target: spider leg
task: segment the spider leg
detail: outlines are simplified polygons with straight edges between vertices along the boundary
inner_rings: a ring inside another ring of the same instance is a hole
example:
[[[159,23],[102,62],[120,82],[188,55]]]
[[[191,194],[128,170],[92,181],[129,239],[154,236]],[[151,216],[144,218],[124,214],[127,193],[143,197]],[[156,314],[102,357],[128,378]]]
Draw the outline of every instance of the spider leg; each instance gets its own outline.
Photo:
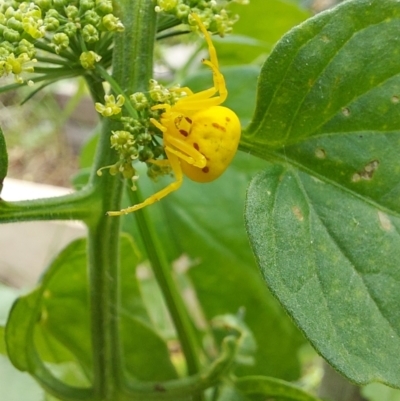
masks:
[[[184,103],[176,104],[174,109],[178,112],[183,113],[189,111],[195,111],[209,108],[211,107],[220,105],[223,102],[219,96],[215,96],[217,97],[213,97],[199,100],[187,99]]]
[[[219,92],[221,100],[221,104],[225,100],[227,96],[227,92],[224,79],[222,75],[219,70],[219,64],[216,50],[214,46],[210,35],[201,20],[197,14],[193,13],[191,15],[196,21],[205,38],[208,47],[208,51],[210,56],[210,60],[203,60],[203,64],[209,66],[213,71],[213,75],[214,85],[215,89]]]
[[[165,112],[169,112],[172,106],[169,104],[159,104],[154,106],[153,107],[152,105],[151,110],[161,110],[163,109],[167,111]]]
[[[225,101],[227,97],[227,91],[224,78],[218,69],[211,61],[207,60],[201,61],[210,68],[211,68],[213,73],[214,87],[193,94],[188,96],[181,99],[173,106],[175,111],[180,112],[186,111],[197,110],[203,108],[207,108],[219,105]],[[213,96],[218,92],[219,96]],[[162,107],[155,106],[154,107],[160,108]]]
[[[158,201],[177,189],[182,185],[183,175],[179,159],[177,156],[170,152],[166,149],[168,160],[171,166],[175,176],[175,181],[170,184],[158,192],[150,196],[143,202],[118,211],[111,211],[107,212],[107,215],[112,216],[118,216],[127,214],[133,212],[150,205]]]
[[[179,158],[187,162],[187,163],[196,167],[202,168],[206,166],[207,162],[205,156],[193,147],[193,146],[182,140],[173,136],[169,136],[167,141],[165,143],[165,150]]]
[[[216,50],[212,42],[211,37],[209,33],[202,22],[200,18],[197,14],[193,13],[191,15],[196,21],[198,25],[204,36],[207,43],[208,49],[210,56],[211,63],[218,69],[218,60]]]
[[[223,76],[221,72],[219,71],[218,64],[214,64],[211,59],[211,61],[207,60],[203,60],[202,62],[203,64],[208,66],[213,72],[213,76],[214,86],[216,90],[219,94],[219,98],[222,104],[226,99],[227,97],[227,90],[224,77]]]
[[[150,118],[150,122],[160,130],[161,132],[165,133],[167,130],[167,128],[163,126],[160,122],[153,118]]]

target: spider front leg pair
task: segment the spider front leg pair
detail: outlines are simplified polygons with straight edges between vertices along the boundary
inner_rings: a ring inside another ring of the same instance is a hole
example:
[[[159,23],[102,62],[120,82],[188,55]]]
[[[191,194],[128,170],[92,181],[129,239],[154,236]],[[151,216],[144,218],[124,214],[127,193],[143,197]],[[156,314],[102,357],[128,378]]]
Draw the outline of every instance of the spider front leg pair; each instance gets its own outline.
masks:
[[[183,174],[180,159],[198,168],[205,167],[207,162],[204,156],[194,148],[191,147],[187,144],[182,139],[168,136],[167,129],[156,120],[151,118],[151,122],[164,133],[164,147],[167,158],[166,160],[158,160],[150,159],[148,162],[162,167],[167,166],[171,167],[175,177],[175,181],[169,184],[169,185],[158,192],[150,196],[143,202],[118,211],[112,211],[106,212],[110,216],[117,216],[130,213],[152,204],[158,201],[177,189],[181,186],[183,179]],[[171,143],[168,142],[170,139]]]
[[[203,60],[203,63],[211,69],[213,74],[213,87],[194,94],[189,88],[182,88],[173,90],[187,94],[174,104],[160,104],[153,106],[151,110],[164,110],[159,120],[151,119],[152,124],[162,132],[165,152],[168,160],[148,160],[148,162],[164,166],[169,164],[175,176],[175,181],[160,191],[149,197],[143,202],[119,211],[107,212],[111,217],[130,213],[156,202],[181,187],[184,175],[194,181],[203,183],[212,181],[219,177],[226,169],[232,160],[237,150],[241,132],[240,122],[236,114],[231,110],[219,105],[224,102],[227,96],[227,91],[224,78],[219,69],[217,55],[209,34],[197,14],[192,14],[192,18],[196,21],[206,40],[211,60]]]

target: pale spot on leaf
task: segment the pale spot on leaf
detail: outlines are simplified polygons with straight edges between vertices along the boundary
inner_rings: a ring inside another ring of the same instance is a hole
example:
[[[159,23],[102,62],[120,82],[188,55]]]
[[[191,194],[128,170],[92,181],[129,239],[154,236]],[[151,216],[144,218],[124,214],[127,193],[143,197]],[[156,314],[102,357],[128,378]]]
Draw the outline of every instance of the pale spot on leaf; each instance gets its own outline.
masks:
[[[388,216],[384,213],[380,211],[378,211],[378,216],[381,228],[386,231],[391,231],[392,229],[392,225],[390,220]]]
[[[325,159],[326,157],[326,152],[325,150],[321,148],[317,148],[315,151],[315,156],[319,159]]]
[[[304,216],[303,216],[302,212],[298,206],[293,206],[292,209],[293,213],[295,216],[299,221],[303,221],[304,220]]]

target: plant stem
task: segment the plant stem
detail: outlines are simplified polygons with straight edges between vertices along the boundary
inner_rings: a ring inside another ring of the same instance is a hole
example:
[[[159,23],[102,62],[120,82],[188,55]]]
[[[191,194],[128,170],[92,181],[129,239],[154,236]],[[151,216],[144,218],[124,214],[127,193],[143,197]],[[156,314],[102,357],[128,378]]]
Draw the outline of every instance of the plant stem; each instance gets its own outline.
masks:
[[[104,213],[95,224],[89,225],[89,263],[92,341],[94,364],[94,393],[98,400],[116,401],[124,386],[121,362],[121,347],[118,333],[119,283],[118,253],[119,249],[119,218],[104,216],[107,210],[119,210],[122,193],[122,179],[106,174],[99,178],[96,173],[99,168],[114,163],[116,158],[114,151],[110,149],[109,137],[114,123],[105,119],[90,182],[92,186],[102,194],[102,209]],[[153,68],[153,53],[156,31],[156,17],[153,0],[122,0],[114,3],[115,10],[125,27],[125,32],[116,34],[114,46],[112,79],[128,94],[140,91],[147,91]],[[195,333],[182,299],[171,276],[170,265],[166,259],[150,220],[143,211],[138,211],[136,215],[150,261],[176,327],[187,363],[189,375],[199,372],[198,350]],[[96,82],[87,77],[88,82],[94,101],[102,101],[101,89],[96,86]],[[195,396],[197,401],[202,396]]]
[[[171,275],[171,268],[160,243],[153,225],[148,215],[147,211],[142,209],[135,212],[136,221],[142,236],[143,243],[154,273],[162,292],[170,314],[175,326],[181,345],[183,353],[186,359],[188,374],[190,375],[198,373],[200,369],[200,364],[198,358],[198,345],[197,340],[192,323],[189,318],[188,313],[181,296]],[[133,204],[140,203],[141,201],[138,191],[133,192],[129,191],[130,198]]]
[[[186,360],[189,375],[199,372],[198,348],[193,327],[182,299],[171,276],[171,268],[162,250],[162,246],[158,242],[157,235],[145,210],[140,210],[135,213],[144,244],[155,275],[164,297],[175,326]],[[135,11],[133,16],[125,26],[129,36],[133,43],[125,42],[122,50],[116,42],[114,51],[123,52],[122,54],[132,54],[133,49],[135,54],[130,57],[123,57],[120,67],[125,73],[125,81],[119,81],[122,87],[128,89],[126,93],[133,93],[139,91],[147,91],[149,80],[152,76],[153,68],[153,51],[156,33],[156,15],[154,9],[154,2],[146,0],[136,0],[131,6]],[[139,191],[133,192],[129,190],[134,202],[139,203]]]
[[[102,197],[102,206],[98,222],[89,226],[88,246],[92,342],[94,373],[93,388],[96,399],[103,401],[117,401],[120,397],[123,380],[118,316],[119,308],[119,241],[120,219],[106,216],[107,210],[119,210],[123,191],[123,181],[106,173],[101,178],[96,175],[98,168],[115,163],[116,154],[110,147],[110,135],[112,130],[117,128],[114,122],[104,119],[102,129],[91,177],[89,182]],[[146,86],[152,72],[152,57],[155,32],[154,2],[147,0],[122,0],[113,4],[116,12],[124,24],[125,31],[115,35],[112,78],[129,93]],[[100,83],[89,75],[86,78],[94,101],[102,101],[104,95]]]
[[[5,223],[23,221],[52,220],[82,220],[88,222],[94,217],[94,210],[96,210],[96,203],[98,199],[90,187],[83,190],[67,195],[58,197],[14,202],[10,202],[0,201],[0,222]]]

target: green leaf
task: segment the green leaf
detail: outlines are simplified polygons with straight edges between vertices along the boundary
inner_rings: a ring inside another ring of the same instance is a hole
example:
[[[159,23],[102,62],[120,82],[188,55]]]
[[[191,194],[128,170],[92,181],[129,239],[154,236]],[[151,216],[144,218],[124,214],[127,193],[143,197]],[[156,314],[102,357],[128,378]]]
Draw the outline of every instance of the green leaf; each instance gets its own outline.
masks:
[[[35,348],[46,362],[58,363],[65,362],[78,362],[83,370],[90,378],[92,367],[88,282],[86,268],[86,240],[80,239],[73,242],[61,252],[46,272],[39,287],[27,296],[19,298],[13,308],[7,325],[6,340],[10,357],[14,365],[21,370],[31,370],[30,361]],[[152,329],[147,313],[141,301],[135,267],[137,263],[136,250],[130,238],[125,235],[121,237],[121,304],[120,313],[122,349],[124,366],[129,376],[145,380],[160,380],[176,378],[176,372],[170,360],[168,348],[164,342]],[[68,376],[68,364],[63,364],[62,375]],[[70,365],[73,370],[77,370],[77,365]]]
[[[6,145],[3,133],[0,127],[0,193],[1,193],[3,185],[4,178],[6,177],[8,168],[8,158]]]
[[[400,391],[396,389],[391,388],[379,383],[371,383],[362,389],[362,395],[369,401],[400,401]]]
[[[319,352],[338,370],[356,383],[365,383],[375,380],[400,388],[400,368],[396,357],[400,351],[399,280],[400,243],[398,234],[400,227],[400,164],[400,64],[398,60],[400,17],[400,5],[396,0],[346,1],[334,10],[318,15],[290,32],[280,41],[262,69],[258,88],[259,94],[255,116],[243,139],[242,148],[276,163],[270,165],[254,179],[249,188],[246,209],[246,224],[251,243],[264,277],[269,287]]]
[[[287,382],[275,378],[260,376],[255,376],[251,377],[244,377],[239,379],[234,383],[237,390],[252,399],[263,400],[272,398],[277,401],[318,401],[319,399],[307,393],[303,390]]]
[[[245,311],[244,321],[253,333],[257,344],[254,366],[240,366],[236,372],[241,375],[261,373],[280,377],[291,380],[299,376],[299,364],[296,353],[303,339],[265,287],[256,268],[243,225],[243,209],[245,192],[249,179],[266,163],[246,155],[237,155],[236,159],[222,177],[213,183],[201,184],[185,180],[181,189],[146,210],[152,215],[160,240],[172,263],[184,270],[189,269],[187,274],[176,274],[183,294],[196,292],[196,298],[202,310],[199,315],[197,303],[187,300],[187,305],[192,305],[190,312],[199,328],[203,329],[211,319],[218,315],[235,314],[243,307]],[[146,196],[157,190],[151,184],[145,192]],[[128,216],[132,230],[134,223],[133,216]],[[140,181],[141,188],[148,182],[144,179]]]
[[[8,287],[0,283],[0,354],[5,354],[6,352],[4,338],[4,328],[6,324],[7,318],[13,303],[18,296],[20,292],[13,288]]]
[[[5,334],[5,338],[7,349],[7,353],[11,361],[16,368],[22,371],[30,371],[30,361],[34,356],[32,348],[33,348],[33,335],[35,319],[37,318],[38,314],[37,304],[41,294],[39,290],[37,289],[27,296],[20,297],[14,304],[11,310],[7,324]]]
[[[231,4],[229,8],[235,13],[239,14],[239,20],[233,25],[233,35],[245,35],[258,40],[262,44],[258,45],[253,44],[249,45],[236,43],[232,43],[229,36],[225,39],[215,41],[219,59],[221,60],[221,65],[234,64],[245,64],[250,63],[261,56],[263,57],[270,52],[273,46],[280,38],[285,33],[291,28],[300,23],[310,16],[310,13],[306,11],[293,2],[281,0],[251,0],[250,4],[245,6],[236,4]]]

